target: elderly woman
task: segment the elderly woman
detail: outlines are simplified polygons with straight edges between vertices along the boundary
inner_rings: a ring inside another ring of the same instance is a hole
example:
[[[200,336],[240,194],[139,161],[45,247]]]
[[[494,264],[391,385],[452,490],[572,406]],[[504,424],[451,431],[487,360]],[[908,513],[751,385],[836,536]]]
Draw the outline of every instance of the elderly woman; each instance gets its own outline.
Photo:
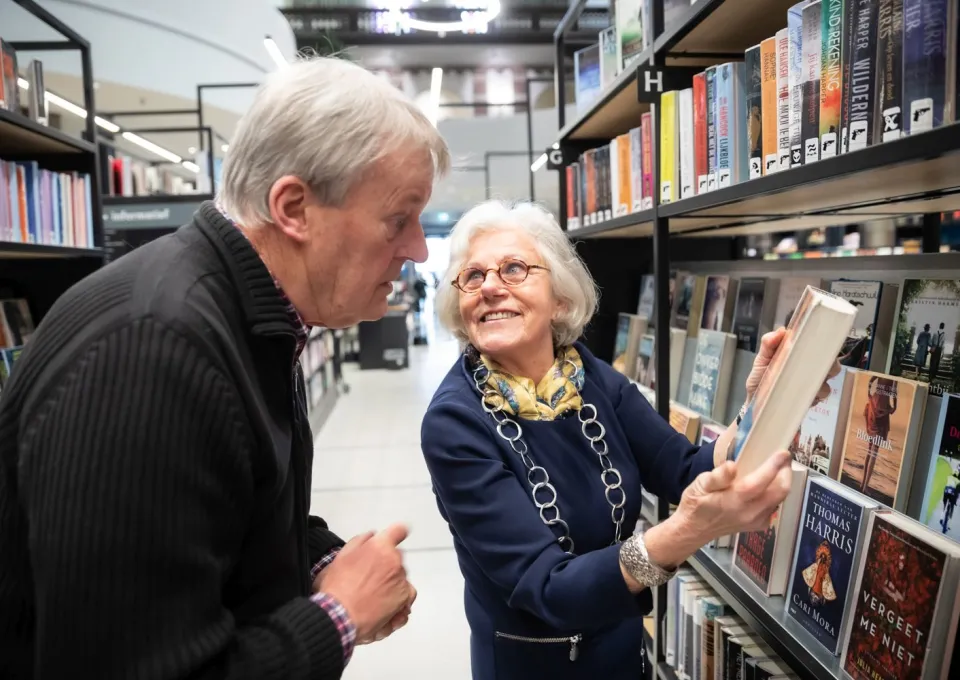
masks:
[[[666,582],[684,560],[715,537],[764,527],[789,488],[789,453],[779,452],[753,474],[741,477],[724,455],[736,429],[728,428],[715,444],[695,447],[666,423],[628,380],[575,341],[595,310],[597,295],[593,281],[551,214],[532,204],[508,205],[490,201],[466,213],[452,232],[450,272],[437,300],[441,321],[465,343],[465,350],[437,390],[422,424],[422,446],[441,514],[450,526],[465,582],[465,606],[470,628],[474,680],[639,678],[643,669],[642,617],[652,609],[651,589]],[[633,533],[641,508],[641,486],[679,507],[669,519],[641,534]],[[754,390],[783,333],[767,335],[747,385]]]

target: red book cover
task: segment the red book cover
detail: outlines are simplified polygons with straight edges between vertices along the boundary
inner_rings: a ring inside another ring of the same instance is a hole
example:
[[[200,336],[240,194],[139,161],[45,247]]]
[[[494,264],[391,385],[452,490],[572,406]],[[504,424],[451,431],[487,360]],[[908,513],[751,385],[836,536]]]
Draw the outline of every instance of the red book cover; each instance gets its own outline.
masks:
[[[854,609],[847,646],[842,661],[844,669],[854,680],[899,680],[922,677],[935,610],[947,556],[927,542],[886,520],[883,515],[875,515],[858,586],[855,592]]]
[[[693,83],[694,129],[694,163],[695,181],[697,189],[696,194],[704,193],[707,189],[708,169],[708,160],[707,155],[708,151],[707,128],[707,100],[706,73],[699,73],[694,76]]]
[[[641,115],[642,143],[642,164],[643,186],[643,208],[648,209],[652,208],[653,186],[653,164],[652,147],[653,143],[652,132],[652,114],[648,112]]]
[[[574,181],[574,169],[572,165],[565,168],[566,184],[566,208],[567,224],[569,229],[572,219],[576,218],[574,195],[575,188]]]
[[[588,151],[584,154],[585,159],[586,181],[586,190],[584,216],[593,215],[597,212],[598,208],[597,184],[598,180],[596,164],[596,148]]]

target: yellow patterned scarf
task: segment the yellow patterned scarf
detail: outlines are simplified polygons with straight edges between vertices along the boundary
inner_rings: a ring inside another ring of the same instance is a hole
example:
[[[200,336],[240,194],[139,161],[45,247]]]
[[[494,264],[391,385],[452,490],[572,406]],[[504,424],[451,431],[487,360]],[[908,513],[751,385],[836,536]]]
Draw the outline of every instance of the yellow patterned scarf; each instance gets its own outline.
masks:
[[[538,384],[527,378],[514,376],[501,368],[497,363],[482,355],[481,360],[489,372],[485,384],[504,398],[504,411],[513,416],[531,420],[553,420],[570,410],[577,411],[583,406],[580,394],[584,380],[582,359],[576,349],[571,346],[559,351],[558,356],[551,368]]]

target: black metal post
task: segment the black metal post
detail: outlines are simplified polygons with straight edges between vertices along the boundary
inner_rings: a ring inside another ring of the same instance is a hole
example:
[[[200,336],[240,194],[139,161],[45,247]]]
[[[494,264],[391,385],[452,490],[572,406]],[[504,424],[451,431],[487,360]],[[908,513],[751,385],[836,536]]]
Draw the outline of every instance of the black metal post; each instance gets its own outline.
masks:
[[[527,162],[529,185],[530,201],[535,200],[535,179],[532,165],[534,161],[533,136],[533,122],[532,118],[533,112],[533,106],[531,88],[531,80],[528,78],[525,85],[526,89],[526,117],[527,149],[528,153]]]
[[[927,213],[923,215],[922,232],[922,253],[937,253],[940,251],[941,239],[941,213]]]
[[[16,51],[57,51],[76,50],[77,46],[72,42],[68,40],[61,41],[13,41],[8,44]]]
[[[141,117],[171,115],[198,115],[197,109],[166,109],[164,110],[146,110],[124,111],[111,111],[99,112],[102,117],[111,119],[119,117]]]
[[[261,83],[249,82],[242,82],[238,83],[221,83],[199,84],[196,87],[196,91],[198,123],[200,130],[198,130],[199,143],[201,150],[204,144],[204,138],[202,130],[204,127],[202,94],[205,89],[251,88],[259,87]]]
[[[91,210],[95,224],[100,224],[100,229],[94,229],[94,242],[91,246],[98,247],[103,245],[104,239],[102,220],[103,211],[102,206],[102,192],[100,172],[100,150],[97,142],[96,115],[96,109],[94,93],[92,62],[90,47],[86,44],[80,48],[84,107],[87,112],[84,135],[93,147],[94,161],[93,170],[90,174],[90,184],[92,205]]]

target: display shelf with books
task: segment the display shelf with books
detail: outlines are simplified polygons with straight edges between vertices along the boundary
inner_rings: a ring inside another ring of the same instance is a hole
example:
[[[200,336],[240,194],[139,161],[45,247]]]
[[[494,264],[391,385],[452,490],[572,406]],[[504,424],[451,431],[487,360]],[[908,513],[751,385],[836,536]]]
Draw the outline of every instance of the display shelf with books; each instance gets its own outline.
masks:
[[[0,155],[7,154],[15,155],[48,154],[93,154],[94,145],[86,141],[39,123],[16,111],[0,109]]]

